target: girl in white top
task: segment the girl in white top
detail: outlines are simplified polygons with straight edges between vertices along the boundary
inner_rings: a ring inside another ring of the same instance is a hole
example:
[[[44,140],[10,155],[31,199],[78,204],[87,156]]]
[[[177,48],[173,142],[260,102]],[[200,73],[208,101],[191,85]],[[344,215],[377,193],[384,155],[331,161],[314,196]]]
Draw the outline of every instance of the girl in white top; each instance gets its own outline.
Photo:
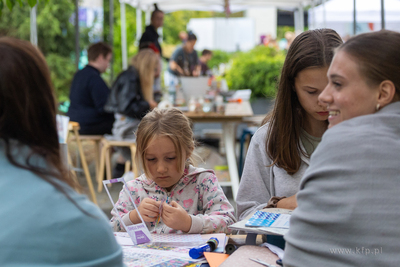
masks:
[[[136,156],[138,165],[144,172],[141,176],[127,183],[127,187],[138,209],[136,211],[124,189],[121,192],[116,207],[125,225],[137,224],[141,222],[138,212],[146,223],[149,230],[158,233],[200,233],[204,234],[221,232],[229,233],[228,226],[235,222],[234,209],[223,192],[213,171],[192,166],[192,155],[195,145],[190,120],[179,110],[175,108],[169,109],[155,109],[144,117],[140,123],[136,135],[137,147]],[[113,217],[111,221],[115,231],[126,231],[113,210],[112,212]],[[159,215],[162,222],[157,223]]]
[[[319,29],[305,32],[296,37],[289,49],[283,66],[274,108],[263,121],[263,125],[255,134],[252,139],[247,156],[237,198],[237,214],[239,219],[243,219],[253,211],[268,207],[275,207],[293,209],[297,208],[296,196],[301,178],[309,164],[309,158],[319,142],[327,127],[328,112],[325,105],[318,100],[319,95],[328,83],[327,74],[328,67],[332,60],[334,48],[338,47],[342,42],[341,37],[332,29]]]

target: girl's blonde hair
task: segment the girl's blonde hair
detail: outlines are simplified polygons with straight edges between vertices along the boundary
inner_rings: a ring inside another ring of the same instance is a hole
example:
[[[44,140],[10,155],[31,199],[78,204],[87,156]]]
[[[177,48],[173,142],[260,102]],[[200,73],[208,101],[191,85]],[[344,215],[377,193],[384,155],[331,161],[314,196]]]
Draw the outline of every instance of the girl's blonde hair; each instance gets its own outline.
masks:
[[[139,168],[144,171],[145,174],[148,178],[150,174],[144,161],[146,151],[151,141],[159,137],[166,136],[170,138],[174,145],[177,156],[177,169],[179,173],[184,173],[183,164],[186,168],[190,164],[194,164],[193,153],[195,146],[195,142],[192,129],[193,124],[179,109],[175,108],[160,109],[156,108],[145,116],[141,121],[138,127],[136,134],[137,151],[136,152],[136,163]],[[188,158],[184,157],[185,153]]]
[[[137,70],[139,74],[140,84],[143,96],[146,101],[150,101],[153,100],[153,87],[155,71],[155,68],[158,67],[159,61],[159,57],[153,50],[149,49],[142,49],[136,56],[132,58],[132,66]]]

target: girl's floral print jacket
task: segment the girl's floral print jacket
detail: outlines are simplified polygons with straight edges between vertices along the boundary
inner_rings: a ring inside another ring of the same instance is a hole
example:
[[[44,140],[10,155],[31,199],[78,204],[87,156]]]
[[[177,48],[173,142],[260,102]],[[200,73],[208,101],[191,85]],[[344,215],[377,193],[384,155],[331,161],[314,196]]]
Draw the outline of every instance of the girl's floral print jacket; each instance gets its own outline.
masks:
[[[192,219],[192,224],[189,233],[199,233],[203,234],[212,233],[230,233],[228,226],[232,224],[236,221],[234,214],[234,208],[229,202],[219,184],[217,178],[212,170],[208,170],[189,166],[185,171],[183,176],[169,193],[164,188],[160,187],[151,180],[146,178],[145,173],[133,180],[126,183],[131,195],[137,207],[143,199],[149,197],[157,201],[165,200],[168,196],[170,201],[175,201],[185,209]],[[133,210],[134,206],[123,188],[120,193],[119,198],[116,204],[116,208],[124,222],[127,226],[132,224],[129,218],[129,212]],[[150,232],[163,233],[171,233],[180,232],[166,226],[161,220],[155,230],[155,222],[146,223]],[[111,222],[115,231],[125,231],[124,226],[120,223],[119,218],[114,211],[110,212],[113,216]]]

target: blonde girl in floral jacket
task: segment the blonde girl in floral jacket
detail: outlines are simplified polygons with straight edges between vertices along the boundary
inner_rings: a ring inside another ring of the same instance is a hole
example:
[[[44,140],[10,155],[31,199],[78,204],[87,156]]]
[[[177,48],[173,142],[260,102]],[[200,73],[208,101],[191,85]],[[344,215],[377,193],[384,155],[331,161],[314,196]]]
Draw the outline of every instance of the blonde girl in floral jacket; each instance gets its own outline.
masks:
[[[195,145],[190,120],[179,110],[175,108],[169,109],[156,109],[146,115],[139,124],[136,136],[137,147],[136,158],[137,165],[143,170],[144,174],[134,180],[127,182],[127,187],[137,207],[138,212],[134,207],[124,189],[120,193],[116,207],[125,224],[130,225],[140,223],[139,212],[150,231],[158,233],[208,233],[229,232],[228,226],[235,222],[234,210],[224,194],[213,171],[200,168],[193,167],[191,158]],[[115,231],[126,231],[113,210],[111,221]],[[162,204],[161,222],[156,225],[156,220],[159,214],[160,206]]]

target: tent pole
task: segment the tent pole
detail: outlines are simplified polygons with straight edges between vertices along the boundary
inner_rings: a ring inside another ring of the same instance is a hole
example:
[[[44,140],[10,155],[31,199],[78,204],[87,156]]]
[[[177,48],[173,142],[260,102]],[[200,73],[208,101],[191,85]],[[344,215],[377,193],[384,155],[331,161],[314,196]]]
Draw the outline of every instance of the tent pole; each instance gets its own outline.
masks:
[[[109,45],[111,46],[112,50],[112,52],[111,52],[113,56],[112,56],[110,64],[110,84],[114,83],[113,82],[113,71],[114,55],[113,50],[114,46],[113,44],[114,34],[113,30],[114,20],[114,0],[109,0],[109,38],[108,36]]]
[[[324,0],[322,1],[323,9],[323,26],[324,28],[328,27],[326,25],[326,8],[325,4],[326,0]]]
[[[316,29],[316,25],[315,10],[315,4],[314,0],[312,0],[311,3],[312,19],[312,23],[310,23],[310,29]]]
[[[147,25],[145,26],[150,25],[151,21],[151,13],[149,7],[147,10],[146,8],[145,15],[145,23]]]
[[[37,46],[38,45],[37,30],[37,24],[36,17],[37,5],[35,5],[32,9],[31,7],[30,16],[30,41],[33,45]]]
[[[77,71],[79,70],[80,54],[80,38],[79,19],[79,0],[75,0],[75,66]]]
[[[299,31],[299,21],[298,16],[299,18],[299,12],[297,8],[294,12],[294,26],[295,34],[297,35]]]
[[[126,28],[126,24],[125,7],[125,3],[121,2],[123,3],[120,3],[120,7],[121,23],[121,40],[122,58],[122,64],[123,70],[126,70],[128,68],[127,57],[127,45]]]
[[[384,4],[384,0],[381,0],[381,29],[385,29],[385,11]]]
[[[353,13],[353,35],[356,35],[357,26],[356,25],[356,0],[353,0],[353,6],[354,4]]]
[[[298,9],[299,13],[299,23],[300,33],[303,32],[304,32],[304,10],[302,4],[300,4]]]
[[[142,35],[142,10],[139,4],[136,8],[136,43],[139,44],[139,41]]]

